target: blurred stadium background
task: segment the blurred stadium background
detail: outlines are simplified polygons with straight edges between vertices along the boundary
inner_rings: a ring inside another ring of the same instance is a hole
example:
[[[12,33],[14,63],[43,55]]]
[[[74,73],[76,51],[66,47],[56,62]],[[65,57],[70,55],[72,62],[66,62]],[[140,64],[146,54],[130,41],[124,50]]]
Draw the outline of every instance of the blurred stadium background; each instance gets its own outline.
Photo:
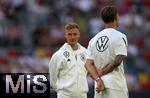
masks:
[[[123,32],[127,35],[129,44],[128,49],[128,56],[125,62],[125,69],[130,98],[150,98],[150,36],[150,0],[0,0],[0,73],[48,73],[48,63],[53,53],[65,42],[64,35],[64,25],[69,22],[74,21],[79,24],[81,33],[81,37],[80,42],[83,46],[87,47],[89,39],[105,27],[100,17],[99,13],[99,9],[105,5],[111,4],[116,5],[119,11],[120,15],[120,26],[118,29]],[[92,98],[93,94],[93,83],[92,79],[88,77],[89,86],[90,90],[88,96],[90,98]],[[55,98],[56,94],[53,90],[51,93],[51,98]]]

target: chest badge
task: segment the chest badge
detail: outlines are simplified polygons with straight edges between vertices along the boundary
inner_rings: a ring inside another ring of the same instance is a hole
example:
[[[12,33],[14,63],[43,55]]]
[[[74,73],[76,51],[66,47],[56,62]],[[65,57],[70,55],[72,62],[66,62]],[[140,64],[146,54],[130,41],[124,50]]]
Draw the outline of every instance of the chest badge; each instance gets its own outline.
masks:
[[[66,50],[63,54],[67,59],[70,55],[71,54],[67,51]]]
[[[85,54],[80,54],[80,59],[84,62],[86,58],[85,59]]]

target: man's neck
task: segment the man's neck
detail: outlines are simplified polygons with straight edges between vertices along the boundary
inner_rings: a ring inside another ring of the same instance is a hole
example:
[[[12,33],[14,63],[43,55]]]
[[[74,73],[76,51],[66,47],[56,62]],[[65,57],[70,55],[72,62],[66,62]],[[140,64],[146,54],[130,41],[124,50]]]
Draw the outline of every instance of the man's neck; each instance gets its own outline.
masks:
[[[78,45],[77,44],[72,46],[71,46],[73,50],[77,50],[78,49]]]
[[[118,27],[116,25],[113,21],[112,23],[109,23],[105,25],[105,28],[114,28],[114,29]]]
[[[70,45],[72,49],[73,51],[74,49],[74,51],[78,49],[78,45],[76,44],[72,45]]]

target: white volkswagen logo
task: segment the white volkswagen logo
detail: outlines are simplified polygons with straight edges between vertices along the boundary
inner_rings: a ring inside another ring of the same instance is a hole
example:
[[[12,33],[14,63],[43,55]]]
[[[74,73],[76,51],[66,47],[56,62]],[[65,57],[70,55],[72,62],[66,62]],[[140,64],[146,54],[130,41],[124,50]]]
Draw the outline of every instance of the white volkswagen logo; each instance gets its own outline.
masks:
[[[103,52],[104,51],[108,48],[108,44],[109,38],[106,36],[102,36],[97,40],[96,44],[96,48],[99,52]]]

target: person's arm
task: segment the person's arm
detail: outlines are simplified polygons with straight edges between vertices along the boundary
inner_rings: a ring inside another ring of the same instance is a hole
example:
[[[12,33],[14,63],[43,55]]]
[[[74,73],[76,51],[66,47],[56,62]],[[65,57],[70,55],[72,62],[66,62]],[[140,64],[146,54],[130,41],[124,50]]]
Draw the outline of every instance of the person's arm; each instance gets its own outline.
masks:
[[[85,65],[85,67],[88,72],[97,83],[96,91],[99,92],[103,90],[104,90],[104,84],[100,77],[99,76],[95,66],[93,60],[87,59]]]
[[[113,47],[114,53],[116,56],[113,62],[112,62],[108,64],[104,67],[102,69],[98,69],[98,72],[100,76],[104,75],[111,72],[121,64],[121,63],[127,55],[127,48],[128,44],[126,35],[122,34],[124,35],[118,37],[113,41],[112,45]]]
[[[85,67],[86,69],[90,74],[95,81],[98,77],[99,77],[95,66],[94,65],[93,60],[87,59],[86,62]]]
[[[53,89],[57,89],[56,86],[57,79],[58,73],[58,66],[59,66],[57,62],[57,58],[55,54],[54,57],[53,55],[49,63],[49,67],[50,79],[50,85]]]
[[[98,69],[98,72],[99,76],[102,76],[111,72],[120,65],[123,60],[126,56],[122,55],[117,55],[115,58],[115,59],[112,63],[108,64],[101,69]]]

